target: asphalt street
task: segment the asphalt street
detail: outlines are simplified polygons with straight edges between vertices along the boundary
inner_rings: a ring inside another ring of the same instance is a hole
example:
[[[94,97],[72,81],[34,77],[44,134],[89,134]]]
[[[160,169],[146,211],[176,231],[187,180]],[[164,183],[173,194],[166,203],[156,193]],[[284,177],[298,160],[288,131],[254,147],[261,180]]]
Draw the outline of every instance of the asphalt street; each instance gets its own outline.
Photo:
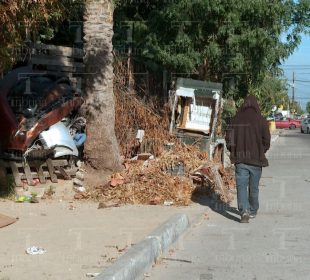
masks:
[[[248,224],[238,223],[239,217],[235,208],[236,201],[229,206],[214,203],[209,201],[202,202],[214,209],[206,208],[209,218],[191,228],[167,255],[147,274],[145,279],[156,280],[170,280],[174,279],[183,280],[222,280],[226,279],[263,280],[310,279],[310,190],[310,173],[309,169],[310,157],[310,134],[301,134],[299,130],[290,131],[285,129],[268,153],[270,167],[264,168],[260,186],[260,208],[257,217]]]

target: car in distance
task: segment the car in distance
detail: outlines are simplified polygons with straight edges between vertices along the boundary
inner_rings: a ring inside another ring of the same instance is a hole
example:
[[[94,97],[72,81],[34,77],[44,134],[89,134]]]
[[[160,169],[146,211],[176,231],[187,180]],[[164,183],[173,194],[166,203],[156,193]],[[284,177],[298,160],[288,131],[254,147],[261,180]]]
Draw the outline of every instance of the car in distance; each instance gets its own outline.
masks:
[[[276,128],[282,129],[283,128],[287,128],[291,129],[300,128],[301,126],[301,120],[298,120],[290,118],[281,118],[275,121]]]
[[[303,121],[302,121],[300,129],[301,129],[301,133],[305,133],[305,131],[308,135],[310,132],[310,118],[305,118],[307,119],[303,119]]]

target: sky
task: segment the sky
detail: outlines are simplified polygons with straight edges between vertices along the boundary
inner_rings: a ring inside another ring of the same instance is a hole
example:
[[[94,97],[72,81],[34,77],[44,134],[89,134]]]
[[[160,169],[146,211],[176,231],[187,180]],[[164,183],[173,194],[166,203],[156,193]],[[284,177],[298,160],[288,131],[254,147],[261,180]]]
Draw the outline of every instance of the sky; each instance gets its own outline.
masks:
[[[310,36],[303,35],[301,44],[299,46],[291,56],[284,62],[282,67],[281,67],[284,71],[284,75],[288,82],[291,86],[288,87],[288,93],[290,98],[292,98],[293,72],[295,72],[295,100],[300,103],[303,109],[305,109],[307,102],[310,101]]]

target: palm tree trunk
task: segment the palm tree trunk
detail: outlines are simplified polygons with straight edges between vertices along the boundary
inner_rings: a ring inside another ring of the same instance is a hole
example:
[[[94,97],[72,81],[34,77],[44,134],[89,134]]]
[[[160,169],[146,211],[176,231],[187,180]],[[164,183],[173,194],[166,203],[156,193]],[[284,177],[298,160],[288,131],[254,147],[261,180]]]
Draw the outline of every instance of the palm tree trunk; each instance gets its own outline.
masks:
[[[112,64],[113,60],[112,50],[113,24],[113,9],[112,0],[85,0],[84,28],[84,46],[85,54],[84,61],[86,65],[85,86],[85,101],[82,110],[88,121],[87,130],[88,139],[85,145],[85,157],[92,167],[97,170],[109,170],[114,171],[121,168],[120,159],[119,148],[115,134],[115,109],[113,89],[113,68]]]

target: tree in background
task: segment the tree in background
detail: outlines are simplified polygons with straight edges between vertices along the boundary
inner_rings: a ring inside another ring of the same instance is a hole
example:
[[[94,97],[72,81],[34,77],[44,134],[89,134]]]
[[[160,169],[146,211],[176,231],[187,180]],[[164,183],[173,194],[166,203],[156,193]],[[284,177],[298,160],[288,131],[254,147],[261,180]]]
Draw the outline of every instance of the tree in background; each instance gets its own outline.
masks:
[[[287,95],[287,90],[285,81],[281,80],[270,75],[266,75],[260,85],[249,85],[249,93],[254,95],[257,98],[263,115],[268,116],[271,112],[271,110],[274,105],[278,108],[281,106],[286,110],[290,108],[288,93]]]
[[[118,1],[115,16],[116,21],[115,30],[115,47],[120,46],[125,54],[129,47],[134,55],[135,65],[143,63],[145,69],[161,71],[164,69],[181,77],[185,72],[190,76],[205,80],[223,82],[226,96],[236,98],[243,97],[247,94],[249,87],[259,85],[264,80],[266,73],[280,74],[279,66],[282,60],[288,57],[293,52],[300,42],[301,38],[299,34],[309,28],[309,15],[310,3],[306,0],[295,1],[243,0],[226,1],[216,0],[195,0],[191,1],[183,0],[171,1],[158,0],[143,1],[137,5],[135,1]],[[128,42],[128,29],[131,34],[131,42]],[[282,38],[285,33],[287,38]]]
[[[25,48],[30,41],[35,41],[41,37],[44,38],[52,38],[53,29],[49,27],[51,22],[59,23],[65,18],[66,10],[61,1],[46,0],[36,1],[29,1],[8,0],[0,2],[0,24],[1,28],[0,37],[0,73],[4,72],[8,70],[16,63],[21,60],[25,60],[25,64],[29,58],[29,54]]]
[[[82,24],[84,8],[84,0],[67,0],[63,1],[51,0],[42,0],[38,1],[30,0],[8,0],[0,2],[0,73],[6,72],[11,69],[14,65],[23,63],[27,65],[30,55],[30,50],[32,43],[42,42],[55,44],[65,46],[73,46],[75,39],[77,22]]]
[[[290,106],[290,110],[293,114],[297,114],[299,115],[304,114],[304,111],[301,106],[299,102],[295,101],[293,103],[292,102]]]
[[[310,101],[308,102],[307,103],[306,108],[306,112],[310,113]]]

